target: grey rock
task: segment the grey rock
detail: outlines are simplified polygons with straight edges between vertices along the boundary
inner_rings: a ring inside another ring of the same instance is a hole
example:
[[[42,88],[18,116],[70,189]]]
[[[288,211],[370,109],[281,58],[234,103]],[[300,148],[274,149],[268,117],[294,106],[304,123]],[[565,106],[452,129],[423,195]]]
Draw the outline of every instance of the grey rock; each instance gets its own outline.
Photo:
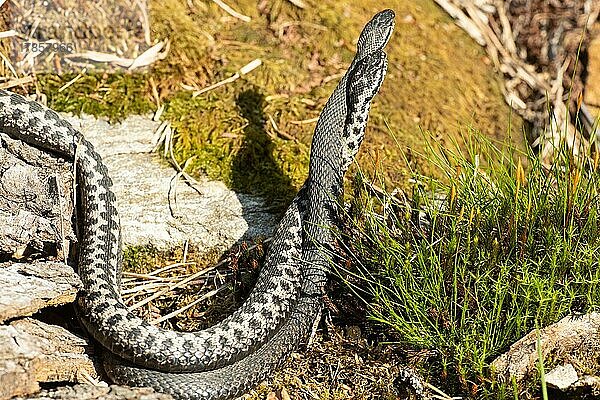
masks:
[[[46,261],[37,261],[29,263],[20,263],[12,262],[0,263],[0,323],[18,317],[31,315],[46,307],[70,303],[74,300],[80,285],[80,280],[71,267],[62,263]]]
[[[103,120],[88,116],[66,118],[91,141],[102,156],[113,179],[121,220],[124,245],[151,245],[159,249],[164,249],[179,246],[187,240],[200,249],[224,251],[240,240],[271,235],[276,222],[276,216],[264,210],[264,200],[253,196],[237,194],[226,187],[222,182],[201,180],[196,191],[182,181],[176,185],[176,196],[173,195],[172,181],[176,171],[165,163],[158,155],[152,153],[154,133],[159,124],[144,116],[132,116],[118,124],[112,125]]]

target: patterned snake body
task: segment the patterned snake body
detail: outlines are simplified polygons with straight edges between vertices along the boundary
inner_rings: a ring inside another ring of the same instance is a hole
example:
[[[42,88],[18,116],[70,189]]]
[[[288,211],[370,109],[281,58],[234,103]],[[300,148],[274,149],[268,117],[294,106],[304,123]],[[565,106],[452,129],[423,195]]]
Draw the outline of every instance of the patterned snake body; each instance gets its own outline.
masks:
[[[328,228],[334,220],[336,201],[342,189],[343,177],[363,138],[371,100],[380,87],[387,68],[386,56],[382,50],[393,31],[393,11],[386,10],[377,14],[366,26],[360,36],[354,61],[327,103],[318,121],[312,145],[309,177],[285,214],[277,230],[256,284],[247,301],[234,313],[216,325],[202,331],[183,333],[158,328],[134,316],[122,302],[119,291],[121,258],[121,240],[118,215],[107,169],[91,144],[76,130],[53,111],[9,91],[0,91],[0,131],[34,145],[75,159],[81,204],[79,208],[80,238],[78,268],[83,286],[77,301],[78,316],[89,333],[110,352],[105,355],[106,372],[116,382],[139,386],[150,386],[181,399],[215,399],[232,397],[248,389],[271,374],[304,339],[321,310],[322,286],[326,279],[327,262],[315,242],[327,245],[332,242]]]

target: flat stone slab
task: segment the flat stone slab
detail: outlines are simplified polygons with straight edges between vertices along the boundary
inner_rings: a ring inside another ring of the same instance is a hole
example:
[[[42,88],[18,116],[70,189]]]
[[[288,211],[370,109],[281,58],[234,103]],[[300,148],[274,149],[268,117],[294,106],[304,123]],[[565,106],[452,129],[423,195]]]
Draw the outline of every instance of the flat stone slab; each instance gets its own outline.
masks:
[[[491,366],[498,380],[502,382],[511,382],[513,378],[519,385],[524,383],[528,379],[537,379],[538,357],[538,334],[540,350],[546,366],[551,362],[552,366],[570,364],[572,370],[551,371],[551,380],[557,377],[558,373],[568,371],[569,379],[562,379],[560,384],[555,382],[555,386],[563,390],[579,388],[586,386],[600,393],[594,385],[600,373],[600,340],[598,333],[600,329],[600,313],[595,312],[583,315],[568,316],[553,324],[538,331],[534,330],[513,344],[507,352],[499,356],[492,362]]]
[[[558,366],[546,373],[545,378],[548,385],[552,387],[556,388],[560,390],[565,390],[578,381],[579,379],[577,372],[571,363],[566,363],[568,364]]]
[[[159,249],[166,249],[180,246],[187,240],[199,249],[224,251],[240,240],[272,235],[276,222],[276,216],[265,211],[264,201],[257,197],[233,192],[221,182],[200,180],[197,192],[181,180],[173,190],[173,181],[176,171],[156,154],[151,153],[154,146],[153,138],[159,123],[143,116],[131,116],[121,123],[112,125],[106,121],[89,116],[66,118],[91,141],[102,156],[113,180],[120,214],[124,245],[151,245]]]
[[[146,116],[133,116],[117,124],[110,124],[104,120],[85,115],[81,117],[65,117],[92,142],[105,161],[113,180],[121,221],[124,244],[138,246],[150,245],[162,250],[179,246],[188,241],[202,252],[225,251],[238,241],[271,235],[276,224],[276,217],[265,210],[264,200],[257,197],[233,192],[221,182],[200,179],[194,190],[184,182],[174,179],[176,171],[157,155],[151,152],[154,146],[153,138],[159,123]],[[0,253],[17,254],[23,249],[43,252],[54,247],[48,254],[59,258],[68,253],[75,236],[71,221],[73,206],[72,192],[73,182],[72,162],[25,145],[0,133],[0,162],[3,166],[0,208],[0,240]]]
[[[58,262],[42,261],[37,261],[30,263],[18,263],[14,262],[0,263],[0,322],[23,316],[29,316],[46,307],[70,303],[74,301],[80,282],[79,278],[70,266]]]
[[[36,392],[40,389],[37,382],[85,382],[98,376],[91,358],[85,353],[89,351],[87,342],[83,339],[58,326],[51,325],[29,318],[13,322],[9,325],[0,326],[0,399],[5,399]]]

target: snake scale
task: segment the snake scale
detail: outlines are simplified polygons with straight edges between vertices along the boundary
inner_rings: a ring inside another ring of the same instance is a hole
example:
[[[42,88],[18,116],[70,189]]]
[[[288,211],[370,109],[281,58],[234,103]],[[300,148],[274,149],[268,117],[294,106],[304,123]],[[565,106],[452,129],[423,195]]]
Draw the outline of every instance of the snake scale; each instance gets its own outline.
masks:
[[[387,59],[383,50],[394,28],[394,12],[385,9],[370,20],[360,35],[354,60],[323,109],[313,136],[308,178],[284,215],[277,229],[256,283],[249,297],[239,309],[219,323],[202,331],[182,333],[158,328],[133,315],[122,302],[119,289],[121,265],[121,244],[120,227],[111,180],[106,167],[92,145],[71,125],[52,110],[9,91],[0,90],[0,131],[30,144],[75,160],[79,196],[78,223],[80,227],[78,270],[83,288],[78,295],[76,307],[79,318],[86,329],[107,351],[103,353],[106,372],[113,381],[134,386],[149,386],[180,399],[221,399],[236,396],[270,375],[306,337],[321,311],[321,300],[329,262],[322,251],[333,243],[329,228],[336,223],[336,208],[343,186],[343,177],[363,139],[371,101],[381,85],[387,69]]]

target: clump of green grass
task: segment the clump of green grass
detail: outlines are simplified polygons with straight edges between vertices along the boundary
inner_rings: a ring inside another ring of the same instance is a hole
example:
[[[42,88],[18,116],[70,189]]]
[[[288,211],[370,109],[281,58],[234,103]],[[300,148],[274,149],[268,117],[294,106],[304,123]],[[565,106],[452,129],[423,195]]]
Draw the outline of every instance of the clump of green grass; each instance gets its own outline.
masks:
[[[599,184],[598,156],[578,160],[564,147],[559,149],[554,167],[546,169],[534,154],[503,150],[475,132],[469,132],[469,140],[464,150],[453,151],[430,144],[430,161],[440,169],[444,178],[435,179],[415,174],[412,194],[401,200],[383,191],[375,194],[364,180],[355,185],[356,197],[349,217],[353,240],[353,273],[361,277],[351,286],[368,302],[371,318],[393,329],[398,340],[411,350],[426,350],[432,355],[423,371],[432,382],[452,393],[473,398],[513,398],[512,388],[495,383],[489,366],[493,359],[508,349],[511,344],[536,327],[550,324],[570,313],[597,310],[600,305],[600,231],[598,218]],[[529,393],[540,391],[538,379]]]

